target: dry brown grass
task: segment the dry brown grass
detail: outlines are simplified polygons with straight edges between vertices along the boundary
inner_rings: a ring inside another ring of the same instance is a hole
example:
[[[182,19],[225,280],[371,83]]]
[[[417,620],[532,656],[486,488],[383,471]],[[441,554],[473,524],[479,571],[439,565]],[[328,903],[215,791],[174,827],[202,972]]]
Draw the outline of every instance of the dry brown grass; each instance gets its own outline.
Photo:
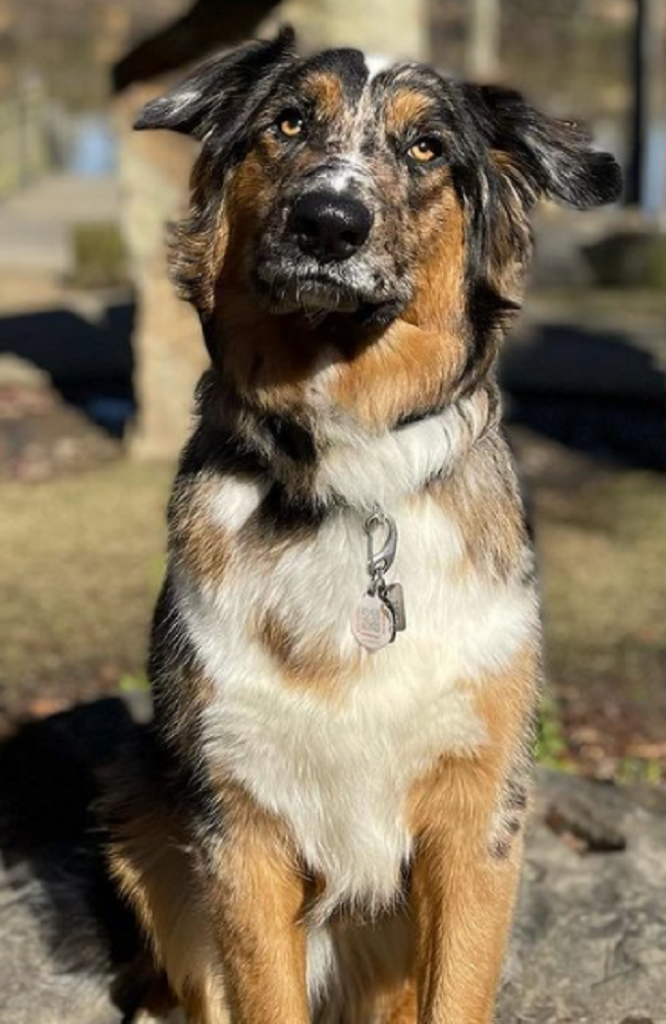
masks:
[[[620,471],[605,475],[587,487],[568,494],[537,496],[537,518],[550,657],[554,673],[628,673],[627,682],[635,688],[656,672],[662,673],[666,647],[666,478],[645,472]]]
[[[56,479],[40,484],[3,483],[0,541],[2,564],[0,575],[0,635],[3,639],[0,672],[0,699],[8,703],[45,689],[65,699],[95,694],[104,685],[113,686],[123,672],[138,672],[143,664],[151,609],[161,574],[164,539],[164,509],[171,473],[169,467],[120,461],[92,472]]]
[[[587,772],[604,777],[666,780],[666,519],[666,477],[655,473],[621,470],[593,474],[588,483],[572,489],[544,490],[537,494],[537,524],[546,629],[548,677],[569,749],[568,755]]]

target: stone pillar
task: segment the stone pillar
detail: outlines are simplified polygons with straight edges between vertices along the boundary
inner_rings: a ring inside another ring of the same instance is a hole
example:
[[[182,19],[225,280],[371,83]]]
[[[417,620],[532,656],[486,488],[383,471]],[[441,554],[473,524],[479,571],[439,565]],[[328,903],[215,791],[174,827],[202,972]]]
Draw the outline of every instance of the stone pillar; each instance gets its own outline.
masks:
[[[470,78],[479,81],[490,81],[498,74],[500,45],[500,0],[470,0],[469,9],[468,51],[467,70]]]
[[[272,26],[279,21],[293,24],[304,47],[311,49],[326,46],[355,46],[375,55],[428,59],[428,32],[429,0],[333,0],[285,0],[280,7],[279,13],[272,16],[266,24]]]
[[[130,441],[131,453],[139,457],[158,458],[174,456],[185,441],[191,418],[194,387],[208,360],[196,313],[178,298],[167,274],[166,224],[184,214],[188,189],[187,182],[197,146],[185,138],[165,132],[135,133],[130,126],[141,104],[163,91],[155,85],[127,90],[119,101],[116,113],[120,134],[120,176],[124,199],[122,210],[124,236],[132,263],[132,274],[137,296],[137,310],[133,338],[135,358],[135,387],[139,408]]]

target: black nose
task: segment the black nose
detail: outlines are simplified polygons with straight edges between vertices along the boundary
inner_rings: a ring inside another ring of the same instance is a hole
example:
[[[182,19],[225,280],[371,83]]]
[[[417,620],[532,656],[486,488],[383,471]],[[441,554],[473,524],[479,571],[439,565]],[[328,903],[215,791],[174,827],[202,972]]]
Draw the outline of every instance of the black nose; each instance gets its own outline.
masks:
[[[331,192],[315,191],[307,193],[295,202],[289,219],[288,230],[295,236],[302,251],[323,260],[345,260],[361,248],[368,237],[372,224],[372,214],[359,199]]]

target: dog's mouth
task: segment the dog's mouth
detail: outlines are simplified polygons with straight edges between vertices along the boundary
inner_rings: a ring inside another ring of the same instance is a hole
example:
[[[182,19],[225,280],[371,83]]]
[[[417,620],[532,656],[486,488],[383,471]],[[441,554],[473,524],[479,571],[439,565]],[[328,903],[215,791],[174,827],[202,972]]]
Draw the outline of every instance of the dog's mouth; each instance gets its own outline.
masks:
[[[260,270],[257,275],[260,284],[265,286],[263,290],[270,302],[272,311],[278,313],[288,312],[298,309],[314,313],[341,312],[354,312],[365,300],[363,294],[355,289],[347,282],[338,280],[333,276],[320,271],[287,274],[275,273],[263,275]]]
[[[408,301],[407,289],[391,282],[383,275],[360,261],[348,261],[344,264],[325,264],[307,258],[293,259],[282,255],[259,260],[254,270],[253,277],[257,292],[275,314],[283,314],[300,311],[316,319],[337,313],[352,314],[358,319],[370,322],[387,321],[395,317]]]

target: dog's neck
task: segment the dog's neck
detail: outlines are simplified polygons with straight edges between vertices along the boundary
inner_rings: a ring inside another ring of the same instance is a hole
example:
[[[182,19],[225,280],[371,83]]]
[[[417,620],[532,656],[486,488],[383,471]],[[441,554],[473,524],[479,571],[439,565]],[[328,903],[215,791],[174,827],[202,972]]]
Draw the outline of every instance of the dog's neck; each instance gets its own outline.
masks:
[[[469,451],[499,420],[499,404],[496,386],[490,382],[436,410],[427,411],[397,425],[371,430],[339,409],[302,408],[297,415],[268,413],[239,398],[223,386],[213,370],[203,379],[200,396],[201,430],[211,441],[233,451],[244,467],[278,485],[289,503],[311,507],[347,506],[366,511],[377,505],[390,509],[405,496],[421,491],[435,479],[448,476],[462,464]]]

